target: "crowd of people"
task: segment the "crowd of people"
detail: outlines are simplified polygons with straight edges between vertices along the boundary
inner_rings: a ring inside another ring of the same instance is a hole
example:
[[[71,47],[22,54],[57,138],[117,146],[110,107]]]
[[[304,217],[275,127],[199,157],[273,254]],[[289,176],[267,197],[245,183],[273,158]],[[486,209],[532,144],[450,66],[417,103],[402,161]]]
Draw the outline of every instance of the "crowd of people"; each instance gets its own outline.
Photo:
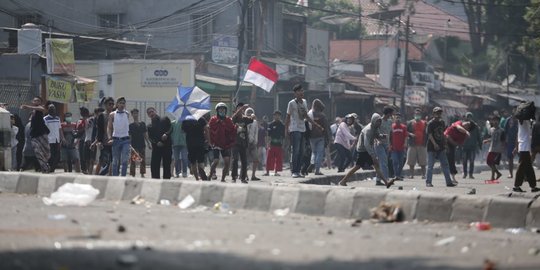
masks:
[[[462,164],[463,178],[474,179],[474,165],[480,152],[491,170],[491,179],[498,180],[502,175],[498,167],[502,161],[508,164],[509,178],[514,178],[514,155],[519,154],[519,163],[515,175],[514,192],[525,192],[521,187],[524,181],[528,182],[532,192],[537,192],[535,173],[532,163],[536,154],[540,149],[540,121],[518,120],[508,111],[496,112],[488,118],[485,124],[475,121],[471,112],[451,120],[448,124],[443,120],[443,108],[435,107],[430,115],[424,115],[420,108],[414,110],[414,118],[406,122],[394,106],[385,106],[381,113],[372,113],[369,123],[363,126],[356,113],[347,114],[342,121],[338,116],[332,125],[327,118],[323,101],[314,99],[309,110],[302,85],[293,86],[294,98],[288,103],[284,122],[280,111],[275,111],[271,123],[265,118],[257,119],[254,108],[239,102],[231,112],[225,103],[217,103],[214,114],[196,119],[191,115],[182,120],[171,120],[166,116],[160,116],[154,107],[145,108],[150,124],[140,121],[138,109],[127,110],[125,98],[104,97],[92,114],[85,106],[80,108],[80,119],[75,121],[69,111],[60,120],[54,104],[36,96],[29,105],[22,105],[21,109],[31,111],[29,122],[25,127],[18,115],[12,115],[13,134],[12,139],[13,170],[34,169],[43,173],[54,172],[62,159],[65,172],[81,172],[85,174],[127,176],[130,164],[129,175],[136,176],[137,165],[142,178],[146,173],[146,148],[151,151],[150,169],[152,179],[193,176],[196,180],[217,180],[220,160],[223,166],[218,178],[225,183],[230,175],[232,182],[260,181],[255,172],[262,170],[264,176],[279,176],[284,167],[284,156],[289,161],[292,178],[302,178],[309,174],[322,175],[321,167],[335,168],[339,174],[349,169],[339,183],[344,186],[358,169],[376,169],[376,185],[390,186],[405,179],[402,167],[409,165],[409,179],[420,176],[428,187],[433,187],[433,170],[435,162],[439,161],[447,188],[457,186],[457,162]],[[248,167],[252,168],[248,178]]]

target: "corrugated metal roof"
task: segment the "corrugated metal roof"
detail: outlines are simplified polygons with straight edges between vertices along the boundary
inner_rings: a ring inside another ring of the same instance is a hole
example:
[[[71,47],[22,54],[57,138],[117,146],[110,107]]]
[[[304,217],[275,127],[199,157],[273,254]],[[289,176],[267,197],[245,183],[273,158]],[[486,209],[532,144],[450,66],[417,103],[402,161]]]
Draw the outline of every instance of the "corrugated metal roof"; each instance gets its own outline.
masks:
[[[343,82],[351,85],[358,88],[358,90],[371,94],[378,97],[399,97],[399,95],[391,90],[384,87],[377,82],[370,79],[364,76],[357,77],[349,76],[344,76],[340,78],[336,78],[337,81]]]
[[[443,107],[447,107],[459,109],[467,109],[468,107],[468,106],[460,102],[452,100],[446,99],[436,99],[433,101]]]

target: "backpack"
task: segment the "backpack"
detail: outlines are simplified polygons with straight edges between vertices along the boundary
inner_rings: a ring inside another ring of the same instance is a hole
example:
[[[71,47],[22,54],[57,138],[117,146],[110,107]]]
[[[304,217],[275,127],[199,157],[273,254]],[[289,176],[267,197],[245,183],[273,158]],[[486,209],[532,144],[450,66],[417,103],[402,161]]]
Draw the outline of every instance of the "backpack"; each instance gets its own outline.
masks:
[[[521,103],[517,106],[516,111],[514,115],[518,120],[527,120],[534,119],[535,117],[536,108],[535,105],[533,101],[528,101]]]

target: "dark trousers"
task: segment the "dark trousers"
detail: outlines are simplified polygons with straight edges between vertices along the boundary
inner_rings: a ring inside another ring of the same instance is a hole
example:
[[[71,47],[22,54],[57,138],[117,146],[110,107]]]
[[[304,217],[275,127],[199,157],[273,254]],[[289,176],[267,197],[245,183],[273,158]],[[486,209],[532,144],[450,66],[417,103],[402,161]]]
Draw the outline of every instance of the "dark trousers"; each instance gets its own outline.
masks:
[[[336,164],[338,168],[338,171],[344,171],[348,166],[352,160],[352,152],[348,149],[347,149],[342,145],[336,142],[335,146],[338,154],[336,160]]]
[[[450,174],[453,175],[457,174],[456,162],[455,158],[456,150],[456,145],[451,144],[453,143],[448,143],[448,149],[446,154],[449,165]]]
[[[172,147],[170,144],[166,144],[161,147],[158,147],[157,144],[152,144],[151,163],[151,174],[152,178],[156,179],[160,179],[160,174],[161,164],[163,161],[163,179],[171,179],[171,167],[172,151]]]
[[[471,150],[467,149],[464,149],[463,152],[463,174],[466,175],[472,176],[474,171],[474,165],[476,153],[476,150],[472,149]]]
[[[86,172],[87,171],[87,167],[86,150],[84,138],[80,140],[78,145],[79,157],[81,170],[82,172]]]
[[[58,143],[51,143],[53,144],[49,144],[51,153],[50,157],[48,161],[51,173],[52,172],[54,172],[57,167],[60,160],[60,144]]]
[[[232,173],[231,175],[234,181],[238,178],[238,159],[240,159],[241,165],[241,170],[240,179],[243,180],[247,180],[247,156],[246,149],[247,151],[247,146],[237,144],[233,148]]]
[[[536,187],[536,179],[534,169],[532,164],[531,155],[527,150],[523,152],[519,152],[519,164],[516,173],[514,187],[520,187],[523,183],[526,179],[532,189]]]

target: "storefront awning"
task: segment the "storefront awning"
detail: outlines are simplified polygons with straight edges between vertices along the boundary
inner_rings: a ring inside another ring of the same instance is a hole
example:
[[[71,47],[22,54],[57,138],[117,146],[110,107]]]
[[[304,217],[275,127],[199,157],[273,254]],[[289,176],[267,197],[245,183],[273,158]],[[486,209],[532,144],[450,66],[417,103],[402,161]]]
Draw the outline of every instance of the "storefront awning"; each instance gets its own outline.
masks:
[[[434,99],[434,102],[439,105],[447,116],[459,115],[463,115],[467,112],[468,108],[468,106],[460,102],[452,100],[446,99]]]
[[[232,92],[236,91],[236,81],[234,80],[227,79],[210,76],[206,75],[196,74],[196,85],[205,90],[211,92],[215,91],[228,92]],[[251,90],[253,84],[246,82],[241,82],[240,86],[241,90]]]
[[[359,90],[377,97],[388,97],[392,98],[395,97],[399,97],[399,95],[391,90],[384,87],[375,81],[374,81],[367,77],[363,76],[344,76],[336,79],[336,81],[345,83],[355,87]]]

